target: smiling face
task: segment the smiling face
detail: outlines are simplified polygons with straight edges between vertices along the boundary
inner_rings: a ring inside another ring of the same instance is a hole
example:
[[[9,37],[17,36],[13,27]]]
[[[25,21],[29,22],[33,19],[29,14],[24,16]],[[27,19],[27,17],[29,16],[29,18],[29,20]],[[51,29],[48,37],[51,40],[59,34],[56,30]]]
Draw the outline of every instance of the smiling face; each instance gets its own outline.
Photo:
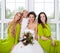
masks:
[[[23,18],[27,18],[28,12],[29,11],[25,10],[23,12]]]
[[[14,18],[15,22],[21,19],[21,13],[16,13],[15,17]]]
[[[43,24],[44,23],[45,23],[46,18],[44,14],[40,14],[40,18]]]
[[[29,20],[30,22],[34,22],[35,18],[33,14],[30,14],[29,16]]]

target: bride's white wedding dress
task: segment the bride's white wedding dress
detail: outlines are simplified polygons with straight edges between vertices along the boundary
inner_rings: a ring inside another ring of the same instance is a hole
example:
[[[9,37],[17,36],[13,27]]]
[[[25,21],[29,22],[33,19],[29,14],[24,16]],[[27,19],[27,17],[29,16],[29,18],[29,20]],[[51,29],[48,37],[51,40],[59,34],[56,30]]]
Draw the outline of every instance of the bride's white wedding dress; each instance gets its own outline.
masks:
[[[37,42],[34,38],[33,42],[35,43],[33,45],[29,44],[27,46],[23,46],[25,45],[21,42],[20,42],[12,49],[11,53],[44,53],[43,50],[39,44],[38,41]],[[33,34],[32,36],[34,37],[35,33],[34,35],[34,30],[26,28],[25,31],[25,33],[29,32]]]

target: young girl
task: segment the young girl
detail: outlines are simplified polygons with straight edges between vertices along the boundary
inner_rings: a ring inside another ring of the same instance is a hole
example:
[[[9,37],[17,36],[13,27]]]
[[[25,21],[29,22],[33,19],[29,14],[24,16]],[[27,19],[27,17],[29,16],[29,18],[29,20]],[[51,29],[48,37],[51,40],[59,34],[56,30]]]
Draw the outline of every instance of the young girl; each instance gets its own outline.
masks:
[[[20,38],[22,36],[26,27],[28,23],[28,19],[29,20],[27,16],[28,15],[28,11],[27,10],[23,10],[22,15],[22,20],[21,29]]]
[[[22,16],[20,12],[19,13],[18,11],[14,17],[13,21],[9,23],[8,32],[7,34],[8,36],[6,40],[0,40],[0,53],[10,53],[12,48],[14,47],[14,44],[15,46],[18,42],[19,37],[20,33],[20,28],[21,24],[20,26],[21,20],[21,18]]]

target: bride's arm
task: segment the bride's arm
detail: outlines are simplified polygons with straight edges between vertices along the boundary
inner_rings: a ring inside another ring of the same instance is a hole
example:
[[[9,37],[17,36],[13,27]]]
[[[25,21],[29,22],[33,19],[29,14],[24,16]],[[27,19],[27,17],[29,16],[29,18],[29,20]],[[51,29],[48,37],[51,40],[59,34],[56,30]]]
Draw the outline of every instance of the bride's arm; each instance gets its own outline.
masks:
[[[35,26],[35,39],[38,40],[37,31],[37,23]]]

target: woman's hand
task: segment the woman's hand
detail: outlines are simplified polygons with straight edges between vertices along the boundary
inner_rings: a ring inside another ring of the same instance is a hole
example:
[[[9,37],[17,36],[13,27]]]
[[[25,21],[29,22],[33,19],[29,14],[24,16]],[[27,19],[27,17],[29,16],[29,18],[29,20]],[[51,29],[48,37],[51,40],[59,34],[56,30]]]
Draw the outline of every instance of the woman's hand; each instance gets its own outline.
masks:
[[[48,40],[48,38],[44,36],[41,36],[41,39],[44,40]]]
[[[56,46],[54,45],[56,44],[53,38],[52,37],[51,35],[50,39],[52,42],[51,41],[52,46]]]
[[[52,40],[52,46],[55,46],[55,42],[56,41]]]

